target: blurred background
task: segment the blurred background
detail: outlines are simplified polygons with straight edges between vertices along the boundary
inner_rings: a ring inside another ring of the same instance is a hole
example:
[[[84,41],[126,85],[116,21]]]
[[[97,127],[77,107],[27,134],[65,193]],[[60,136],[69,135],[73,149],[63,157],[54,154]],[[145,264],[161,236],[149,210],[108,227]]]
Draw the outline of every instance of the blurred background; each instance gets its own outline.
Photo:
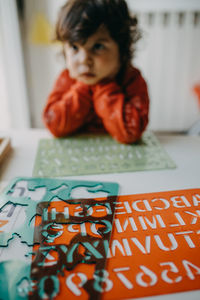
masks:
[[[151,103],[150,108],[150,118],[149,129],[158,131],[187,132],[200,118],[200,101],[194,91],[194,86],[200,84],[200,0],[126,0],[131,11],[138,16],[139,24],[142,34],[142,39],[138,42],[136,54],[132,64],[140,68],[148,84]],[[61,45],[52,41],[55,24],[59,8],[64,4],[66,0],[0,0],[0,129],[13,128],[43,128],[41,115],[48,95],[56,78],[61,70],[66,67],[61,52]]]

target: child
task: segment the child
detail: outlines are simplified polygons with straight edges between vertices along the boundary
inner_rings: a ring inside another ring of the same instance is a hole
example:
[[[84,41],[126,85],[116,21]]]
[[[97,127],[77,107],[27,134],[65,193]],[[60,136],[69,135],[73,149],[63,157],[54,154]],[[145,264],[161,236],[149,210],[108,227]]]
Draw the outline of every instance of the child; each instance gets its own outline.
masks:
[[[59,76],[49,97],[43,113],[44,123],[54,136],[59,137],[67,136],[81,129],[90,131],[96,127],[96,130],[104,128],[113,138],[122,143],[132,143],[136,141],[140,138],[148,123],[149,99],[146,83],[141,75],[139,70],[131,66],[132,50],[132,45],[139,37],[137,29],[137,19],[130,16],[125,0],[68,0],[66,4],[61,9],[57,23],[56,30],[56,38],[63,43],[67,67]]]

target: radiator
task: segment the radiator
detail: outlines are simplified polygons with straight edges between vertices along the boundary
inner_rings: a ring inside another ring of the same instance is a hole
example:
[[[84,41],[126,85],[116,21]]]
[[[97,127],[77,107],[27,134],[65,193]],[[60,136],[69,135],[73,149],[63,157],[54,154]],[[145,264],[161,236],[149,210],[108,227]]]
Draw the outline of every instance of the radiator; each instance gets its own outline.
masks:
[[[154,0],[131,0],[127,1],[130,8],[138,16],[139,24],[141,30],[142,36],[136,47],[136,54],[133,62],[135,66],[139,67],[143,74],[148,84],[150,99],[150,117],[149,128],[153,130],[168,131],[187,131],[200,117],[200,112],[198,102],[193,90],[193,86],[200,81],[200,1],[190,0],[176,0],[170,1]]]

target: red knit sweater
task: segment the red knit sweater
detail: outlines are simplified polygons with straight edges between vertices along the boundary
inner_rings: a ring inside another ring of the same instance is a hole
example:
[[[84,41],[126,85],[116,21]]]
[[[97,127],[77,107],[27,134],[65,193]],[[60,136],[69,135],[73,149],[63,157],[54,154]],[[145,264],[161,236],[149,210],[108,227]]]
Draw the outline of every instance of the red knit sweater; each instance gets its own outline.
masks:
[[[138,140],[148,124],[149,100],[147,86],[139,70],[130,66],[124,75],[121,86],[114,81],[101,82],[93,86],[89,86],[70,78],[68,70],[64,70],[59,76],[47,101],[43,114],[44,123],[54,136],[59,137],[66,136],[77,131],[82,128],[86,128],[96,127],[103,128],[115,139],[122,143],[132,143]]]

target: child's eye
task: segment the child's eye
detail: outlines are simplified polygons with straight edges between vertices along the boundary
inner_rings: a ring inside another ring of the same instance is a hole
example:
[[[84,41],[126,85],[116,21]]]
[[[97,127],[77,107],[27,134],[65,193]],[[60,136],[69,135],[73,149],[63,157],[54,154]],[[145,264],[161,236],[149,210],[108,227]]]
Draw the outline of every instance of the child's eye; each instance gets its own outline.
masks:
[[[78,49],[78,46],[75,44],[71,44],[71,48],[75,51],[79,50]]]
[[[99,43],[96,43],[93,47],[94,52],[95,51],[99,51],[104,49],[105,48],[103,44]]]

